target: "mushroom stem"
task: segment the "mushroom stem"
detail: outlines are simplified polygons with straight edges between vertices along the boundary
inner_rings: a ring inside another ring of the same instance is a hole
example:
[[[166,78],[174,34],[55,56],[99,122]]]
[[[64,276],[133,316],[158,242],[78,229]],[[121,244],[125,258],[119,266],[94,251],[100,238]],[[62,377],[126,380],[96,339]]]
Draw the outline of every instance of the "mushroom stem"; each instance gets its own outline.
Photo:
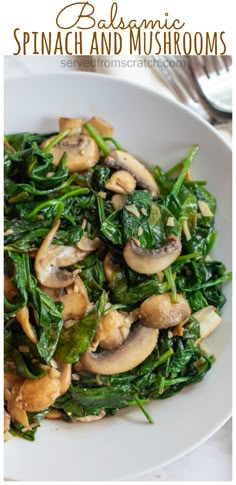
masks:
[[[149,190],[153,196],[158,196],[159,192],[158,186],[152,175],[146,167],[140,162],[127,152],[120,150],[114,150],[109,153],[104,162],[108,167],[119,170],[119,169],[123,169],[129,172],[136,180],[138,185],[145,189]]]

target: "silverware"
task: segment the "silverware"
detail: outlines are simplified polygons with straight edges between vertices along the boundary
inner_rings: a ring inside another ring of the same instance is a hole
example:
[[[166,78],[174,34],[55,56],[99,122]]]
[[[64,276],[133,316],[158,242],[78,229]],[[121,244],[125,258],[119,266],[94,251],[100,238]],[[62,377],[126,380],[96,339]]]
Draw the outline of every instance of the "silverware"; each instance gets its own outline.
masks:
[[[211,104],[202,93],[196,82],[191,62],[191,59],[198,56],[153,56],[153,67],[155,71],[159,73],[162,78],[175,95],[177,95],[178,99],[189,108],[213,125],[220,124],[231,121],[232,114],[223,112]]]
[[[190,68],[197,87],[201,94],[215,109],[224,114],[232,117],[232,60],[231,56],[217,56],[214,55],[210,56],[190,56],[189,59]]]

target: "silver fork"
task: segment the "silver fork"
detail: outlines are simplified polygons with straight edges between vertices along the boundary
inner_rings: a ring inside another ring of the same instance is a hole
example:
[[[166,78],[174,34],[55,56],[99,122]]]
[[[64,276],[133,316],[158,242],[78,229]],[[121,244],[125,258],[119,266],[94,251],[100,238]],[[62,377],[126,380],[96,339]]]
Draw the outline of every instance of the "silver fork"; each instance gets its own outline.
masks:
[[[228,113],[225,117],[225,114],[220,112],[213,106],[212,106],[202,94],[200,89],[196,86],[196,82],[193,73],[192,65],[189,61],[189,57],[185,56],[153,56],[153,67],[155,71],[158,71],[164,81],[179,99],[182,102],[188,107],[213,125],[221,124],[229,120]]]
[[[194,79],[196,83],[196,86],[200,93],[205,99],[208,102],[218,111],[232,117],[232,60],[231,56],[218,56],[212,55],[210,56],[190,56],[189,59],[190,68]]]

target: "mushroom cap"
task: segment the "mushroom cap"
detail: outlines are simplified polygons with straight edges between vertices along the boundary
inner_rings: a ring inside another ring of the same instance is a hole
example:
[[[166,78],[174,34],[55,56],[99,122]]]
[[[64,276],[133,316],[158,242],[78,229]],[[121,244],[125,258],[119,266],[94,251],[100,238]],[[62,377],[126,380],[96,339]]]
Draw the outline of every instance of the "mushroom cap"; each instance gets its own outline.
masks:
[[[7,299],[8,301],[12,301],[12,300],[17,294],[17,290],[12,283],[12,281],[10,277],[5,273],[4,274],[4,295]]]
[[[222,319],[216,312],[216,310],[214,306],[210,305],[194,313],[193,312],[193,317],[197,320],[198,320],[200,327],[200,337],[201,338],[197,339],[196,343],[200,343],[201,342],[213,333],[214,331],[222,321]]]
[[[111,175],[111,176],[107,181],[105,185],[106,189],[107,189],[121,195],[132,194],[135,189],[136,185],[136,181],[134,177],[126,170],[119,170],[115,172]]]
[[[114,210],[115,211],[119,209],[124,206],[127,200],[127,195],[115,194],[114,193],[111,200],[112,206]]]
[[[60,132],[68,129],[71,129],[70,134],[79,133],[79,135],[82,131],[83,125],[85,122],[86,121],[82,118],[70,118],[60,117],[59,120],[59,130]]]
[[[38,342],[37,336],[30,322],[29,317],[29,311],[27,306],[24,307],[16,313],[16,318],[17,320],[20,324],[24,332],[27,336],[31,342],[32,342],[36,345]]]
[[[92,252],[102,247],[103,245],[102,240],[97,237],[96,237],[93,239],[89,239],[86,232],[83,232],[83,234],[80,240],[79,241],[76,245],[80,250],[85,252],[87,253]]]
[[[114,263],[112,253],[109,251],[106,255],[103,261],[103,267],[106,278],[109,283],[112,282],[114,276],[116,272],[120,270],[120,266],[119,265]]]
[[[61,269],[61,267],[69,266],[83,259],[87,256],[88,252],[83,251],[75,246],[71,246],[55,245],[51,243],[60,225],[60,221],[57,221],[42,243],[36,255],[35,262],[35,271],[38,281],[44,286],[50,288],[60,288],[68,286],[74,282],[76,272],[71,272]]]
[[[93,117],[86,122],[88,123],[94,127],[100,135],[102,137],[112,137],[113,135],[113,127],[107,122],[101,118],[95,117]],[[87,134],[87,131],[85,127],[83,129],[83,133]]]
[[[121,346],[127,338],[130,330],[131,322],[127,321],[124,315],[114,309],[107,314],[102,316],[99,326],[95,335],[93,343],[94,348],[94,343],[101,348],[107,350],[112,350]]]
[[[51,378],[50,375],[47,375],[37,380],[31,379],[26,379],[19,390],[18,397],[18,402],[21,402],[22,409],[32,412],[40,411],[46,409],[50,406],[55,402],[56,398],[60,396],[60,378]]]
[[[10,397],[7,401],[7,410],[9,413],[13,421],[17,421],[25,427],[29,427],[29,423],[26,411],[23,407],[22,405],[21,396],[20,392],[21,386],[17,385],[15,385],[11,390],[11,395]]]
[[[20,409],[22,415],[21,419],[24,419],[22,411],[37,412],[48,408],[55,402],[56,398],[60,396],[66,392],[71,382],[71,364],[59,363],[60,372],[53,368],[49,369],[48,373],[44,376],[38,379],[25,379],[21,386],[17,386],[13,391],[11,400],[8,403],[8,410],[12,417],[13,417],[12,413],[19,414]]]
[[[138,185],[143,188],[147,189],[151,192],[153,196],[158,196],[159,192],[159,188],[152,175],[146,167],[140,162],[127,152],[120,150],[112,150],[103,163],[111,168],[116,169],[123,169],[129,172],[136,180]]]
[[[84,367],[91,372],[97,374],[109,375],[126,372],[134,368],[146,359],[153,351],[157,342],[159,330],[150,328],[146,328],[139,323],[134,330],[129,335],[125,343],[115,350],[108,350],[100,352],[93,352],[89,350],[82,355],[80,359],[81,362]]]
[[[45,293],[54,301],[59,301],[63,302],[64,306],[62,313],[62,317],[64,322],[71,320],[77,321],[81,319],[85,314],[91,306],[91,304],[89,301],[87,290],[81,278],[77,275],[73,283],[64,289],[50,288],[40,285],[41,290]]]
[[[181,253],[182,247],[180,239],[176,236],[171,234],[167,238],[166,242],[161,248],[155,249],[146,249],[140,246],[139,241],[134,238],[129,238],[123,250],[123,255],[126,262],[129,267],[138,273],[147,274],[154,274],[164,270],[172,264],[177,258]]]
[[[191,311],[190,307],[186,299],[182,295],[178,294],[177,297],[177,303],[172,303],[171,294],[169,293],[154,295],[146,299],[141,305],[139,309],[139,317],[143,325],[153,328],[164,329],[178,325],[186,323],[190,317]]]
[[[65,152],[67,154],[67,158],[66,165],[70,173],[77,172],[85,171],[94,166],[98,162],[99,158],[99,150],[95,141],[90,137],[86,135],[82,135],[79,133],[74,133],[65,137],[52,148],[48,151],[54,156],[52,162],[54,166],[58,165]],[[56,136],[53,136],[44,141],[41,145],[42,148],[46,147]]]

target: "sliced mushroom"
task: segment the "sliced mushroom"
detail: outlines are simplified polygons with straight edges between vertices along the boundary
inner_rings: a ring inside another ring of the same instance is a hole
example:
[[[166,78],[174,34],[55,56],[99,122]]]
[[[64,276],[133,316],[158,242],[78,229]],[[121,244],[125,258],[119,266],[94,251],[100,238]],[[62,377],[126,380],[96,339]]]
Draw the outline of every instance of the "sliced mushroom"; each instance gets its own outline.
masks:
[[[172,303],[171,293],[167,293],[165,294],[153,295],[145,300],[141,305],[139,309],[139,317],[143,325],[154,328],[163,329],[186,323],[189,319],[191,312],[190,306],[187,301],[182,295],[178,294],[177,297],[177,303]]]
[[[67,154],[67,158],[66,165],[70,173],[77,172],[85,171],[91,168],[98,162],[99,158],[99,150],[95,141],[91,137],[84,135],[80,135],[79,133],[75,133],[65,137],[52,148],[48,151],[53,155],[53,160],[52,162],[54,166],[58,165],[65,152]],[[44,141],[41,145],[41,148],[45,148],[56,136],[53,136]]]
[[[103,267],[106,278],[109,283],[113,281],[112,280],[116,272],[120,270],[120,266],[119,265],[114,263],[112,253],[109,251],[106,255],[103,262]]]
[[[119,170],[115,172],[114,172],[110,178],[107,181],[105,185],[106,189],[122,195],[131,194],[135,189],[136,185],[136,181],[135,179],[128,171],[124,170]]]
[[[60,364],[61,372],[53,368],[49,369],[47,375],[36,380],[34,379],[26,379],[21,386],[15,386],[12,391],[12,396],[8,403],[8,410],[12,418],[20,422],[25,426],[28,426],[26,422],[23,424],[23,412],[37,412],[48,408],[55,402],[56,398],[65,393],[69,386],[71,381],[71,364]]]
[[[17,294],[17,290],[12,283],[11,279],[5,272],[4,275],[4,295],[7,299],[10,302]]]
[[[102,247],[103,245],[102,240],[97,237],[96,237],[93,239],[89,239],[87,234],[88,233],[84,232],[81,238],[77,244],[76,245],[80,250],[85,252],[87,253],[92,252]]]
[[[59,130],[60,132],[71,128],[70,135],[75,133],[80,134],[82,131],[83,125],[85,121],[83,118],[68,118],[63,117],[59,118]]]
[[[117,194],[113,195],[111,200],[112,206],[114,210],[117,210],[124,206],[127,200],[127,196],[125,195],[124,195]]]
[[[62,396],[68,389],[71,383],[71,379],[72,367],[71,365],[72,364],[59,362],[58,364],[58,368],[59,368],[61,374],[60,379],[60,396]]]
[[[20,386],[23,382],[24,379],[22,377],[15,375],[17,374],[12,374],[8,372],[4,372],[4,399],[7,401],[9,398],[10,397],[12,388],[17,385],[18,386]]]
[[[40,287],[42,291],[48,295],[53,301],[59,301],[63,302],[64,306],[62,313],[62,317],[64,322],[72,320],[75,322],[81,319],[84,315],[90,308],[91,304],[89,300],[87,290],[81,278],[77,275],[73,283],[65,288],[62,293],[61,289],[55,289],[45,287],[41,285]]]
[[[21,386],[16,384],[16,385],[12,387],[11,391],[11,395],[7,401],[7,410],[10,415],[12,420],[18,422],[27,428],[29,427],[29,423],[27,415],[26,410],[22,408],[22,406],[20,400],[21,395],[20,394],[19,395]]]
[[[194,313],[193,314],[192,316],[199,322],[200,326],[200,337],[196,342],[196,343],[200,343],[201,342],[213,333],[216,328],[217,328],[222,321],[221,317],[217,314],[215,310],[216,310],[214,306],[210,305]]]
[[[100,118],[96,117],[92,117],[92,118],[88,120],[88,123],[94,127],[103,138],[107,137],[109,138],[113,136],[113,127],[108,123],[104,120]],[[87,131],[85,127],[83,129],[83,133],[87,134]]]
[[[82,280],[77,276],[73,285],[66,288],[68,292],[66,295],[61,296],[59,300],[64,303],[64,308],[62,312],[62,317],[64,321],[73,320],[80,320],[90,308],[91,304],[89,301],[87,290]]]
[[[30,322],[29,317],[29,311],[27,306],[24,307],[16,313],[16,318],[19,323],[20,323],[22,328],[24,332],[27,336],[31,342],[32,342],[36,345],[38,341],[37,336]]]
[[[158,186],[153,177],[147,168],[140,162],[127,152],[120,150],[112,150],[105,160],[104,163],[111,168],[118,169],[122,169],[126,170],[131,173],[131,174],[136,180],[138,185],[143,188],[149,190],[153,196],[158,196],[159,192]]]
[[[172,264],[177,258],[181,253],[182,247],[180,239],[174,235],[169,235],[165,243],[161,248],[155,249],[146,249],[140,246],[139,241],[134,238],[130,238],[127,242],[123,250],[123,255],[126,262],[129,267],[135,271],[139,273],[146,274],[154,274],[164,270]]]
[[[83,259],[87,256],[88,252],[84,252],[75,246],[71,246],[55,245],[51,243],[60,225],[60,221],[57,221],[42,243],[37,253],[35,260],[35,270],[38,281],[44,286],[51,288],[60,288],[68,286],[73,283],[77,272],[69,272],[60,268],[69,266]]]
[[[93,345],[93,350],[95,350],[98,346],[103,349],[108,350],[112,350],[119,347],[123,345],[129,334],[130,328],[132,321],[128,319],[123,315],[119,312],[114,310],[105,315],[102,316],[100,323],[94,338]]]
[[[124,344],[115,350],[108,350],[100,352],[93,352],[90,350],[83,354],[80,360],[83,366],[92,373],[107,375],[126,372],[134,368],[148,357],[152,352],[155,347],[157,340],[159,331],[157,329],[147,328],[139,324],[129,335]]]

